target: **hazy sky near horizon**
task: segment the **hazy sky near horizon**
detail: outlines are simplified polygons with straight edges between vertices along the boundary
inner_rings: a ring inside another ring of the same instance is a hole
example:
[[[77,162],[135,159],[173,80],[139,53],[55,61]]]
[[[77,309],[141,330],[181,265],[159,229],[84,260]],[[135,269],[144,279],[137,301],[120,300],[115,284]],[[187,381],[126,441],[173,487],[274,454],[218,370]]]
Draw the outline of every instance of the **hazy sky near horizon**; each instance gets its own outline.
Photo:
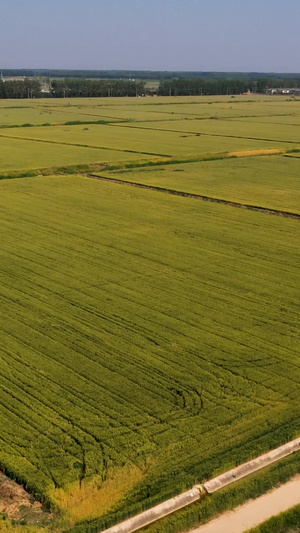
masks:
[[[284,72],[300,72],[300,0],[72,0],[0,0],[0,69],[11,68],[163,70]]]

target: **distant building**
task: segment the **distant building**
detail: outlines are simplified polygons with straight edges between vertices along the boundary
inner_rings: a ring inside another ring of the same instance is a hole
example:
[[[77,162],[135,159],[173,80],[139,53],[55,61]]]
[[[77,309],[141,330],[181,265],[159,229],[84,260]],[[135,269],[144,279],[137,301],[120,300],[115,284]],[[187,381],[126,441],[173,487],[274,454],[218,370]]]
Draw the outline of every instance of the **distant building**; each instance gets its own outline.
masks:
[[[277,95],[300,95],[300,88],[269,88],[266,90],[266,94]]]
[[[52,91],[50,91],[50,86],[48,85],[41,85],[41,93],[44,93],[48,94]]]

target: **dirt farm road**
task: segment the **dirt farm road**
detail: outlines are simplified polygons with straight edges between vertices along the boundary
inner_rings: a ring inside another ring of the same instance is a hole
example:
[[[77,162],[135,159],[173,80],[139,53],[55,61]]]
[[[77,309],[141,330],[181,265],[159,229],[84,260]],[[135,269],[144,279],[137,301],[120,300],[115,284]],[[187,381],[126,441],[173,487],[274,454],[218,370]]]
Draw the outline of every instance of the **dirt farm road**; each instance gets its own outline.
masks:
[[[255,500],[251,500],[231,511],[224,513],[217,518],[204,525],[190,531],[189,533],[243,533],[249,529],[258,525],[274,515],[276,515],[300,503],[300,474],[293,478],[293,479],[268,493],[263,495]]]

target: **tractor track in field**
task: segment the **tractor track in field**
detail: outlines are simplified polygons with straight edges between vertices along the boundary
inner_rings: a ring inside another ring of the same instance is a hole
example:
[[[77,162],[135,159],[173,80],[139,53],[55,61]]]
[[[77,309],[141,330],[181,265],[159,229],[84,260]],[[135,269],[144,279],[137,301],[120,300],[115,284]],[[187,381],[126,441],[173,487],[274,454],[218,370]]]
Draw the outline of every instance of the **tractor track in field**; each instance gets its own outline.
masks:
[[[107,182],[135,187],[148,190],[170,194],[177,196],[215,203],[228,206],[262,213],[282,217],[300,220],[300,214],[287,211],[285,211],[247,204],[232,201],[208,196],[190,193],[182,191],[165,188],[157,186],[148,185],[136,182],[126,181],[119,179],[88,173],[81,174],[81,175],[89,178]]]

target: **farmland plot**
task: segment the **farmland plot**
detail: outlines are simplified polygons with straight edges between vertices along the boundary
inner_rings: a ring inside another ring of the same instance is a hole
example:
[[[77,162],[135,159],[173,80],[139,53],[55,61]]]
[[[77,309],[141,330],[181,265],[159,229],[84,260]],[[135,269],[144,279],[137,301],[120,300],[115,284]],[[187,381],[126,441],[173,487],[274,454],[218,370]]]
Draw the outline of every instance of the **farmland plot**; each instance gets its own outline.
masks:
[[[38,127],[2,130],[3,139],[10,138],[41,141],[49,143],[51,142],[57,145],[66,144],[95,148],[121,150],[127,150],[147,155],[155,155],[165,157],[178,157],[193,158],[209,153],[216,153],[234,151],[280,148],[290,148],[290,145],[281,141],[275,141],[235,138],[224,136],[188,134],[175,131],[163,131],[163,124],[172,124],[172,129],[174,122],[156,122],[155,130],[151,129],[153,122],[127,125],[98,125],[90,124],[86,127],[82,125],[49,127]]]
[[[91,147],[44,143],[32,140],[22,139],[10,139],[0,136],[0,172],[32,169],[36,169],[66,165],[72,165],[94,163],[106,163],[136,160],[140,160],[143,156],[138,153],[131,153],[120,151],[101,149]],[[151,155],[146,158],[151,160]]]
[[[286,142],[300,145],[300,133],[299,128],[286,124],[279,123],[267,124],[264,122],[260,122],[258,131],[256,122],[252,122],[245,119],[225,120],[192,120],[183,118],[182,120],[172,121],[160,121],[159,126],[155,123],[144,124],[148,128],[173,131],[174,132],[181,132],[198,134],[219,136],[222,138],[227,137],[259,140],[273,142]],[[131,127],[141,128],[141,123],[127,125]]]
[[[70,121],[85,121],[92,120],[97,121],[102,117],[92,111],[83,111],[79,108],[69,107],[63,108],[51,106],[40,107],[26,106],[20,104],[13,107],[11,103],[6,108],[0,106],[0,131],[4,127],[11,127],[16,126],[20,127],[23,125],[27,126],[38,125],[48,125],[60,123],[64,123]]]
[[[42,106],[40,105],[32,106],[6,104],[6,107],[0,105],[0,128],[4,126],[25,125],[49,125],[63,123],[73,121],[96,121],[101,120],[110,122],[128,120],[165,120],[167,115],[157,112],[154,113],[146,109],[139,110],[136,106],[126,106],[122,105],[118,106],[77,105],[77,106],[71,104],[63,106],[60,100],[60,106],[47,103]]]
[[[232,158],[171,165],[162,165],[155,168],[147,168],[120,170],[109,172],[101,171],[99,175],[147,185],[195,194],[205,195],[230,201],[262,206],[268,208],[296,212],[300,212],[300,170],[299,157],[270,156]],[[290,154],[295,156],[300,154]]]
[[[164,188],[299,213],[299,102],[274,97],[240,97],[40,100],[15,102],[0,101],[0,126],[21,126],[0,129],[0,177],[44,173],[44,177],[0,181],[1,236],[0,301],[1,324],[0,371],[0,466],[40,496],[64,509],[71,525],[86,519],[97,519],[93,527],[96,532],[106,523],[141,509],[299,435],[299,281],[299,221],[246,211],[76,175],[62,176],[62,172],[79,172],[75,165],[82,165],[84,172]],[[36,124],[48,113],[50,126],[23,127],[30,112]],[[54,126],[74,119],[83,123]],[[104,119],[109,124],[83,124]]]
[[[98,482],[121,477],[123,469],[132,469],[131,486],[124,484],[124,491],[133,510],[147,497],[162,496],[203,479],[248,456],[294,433],[299,425],[298,395],[300,375],[297,332],[299,221],[280,219],[163,195],[77,177],[49,177],[1,182],[1,316],[1,443],[0,462],[38,492],[59,501],[61,488],[97,478]],[[117,504],[120,494],[110,504]]]

